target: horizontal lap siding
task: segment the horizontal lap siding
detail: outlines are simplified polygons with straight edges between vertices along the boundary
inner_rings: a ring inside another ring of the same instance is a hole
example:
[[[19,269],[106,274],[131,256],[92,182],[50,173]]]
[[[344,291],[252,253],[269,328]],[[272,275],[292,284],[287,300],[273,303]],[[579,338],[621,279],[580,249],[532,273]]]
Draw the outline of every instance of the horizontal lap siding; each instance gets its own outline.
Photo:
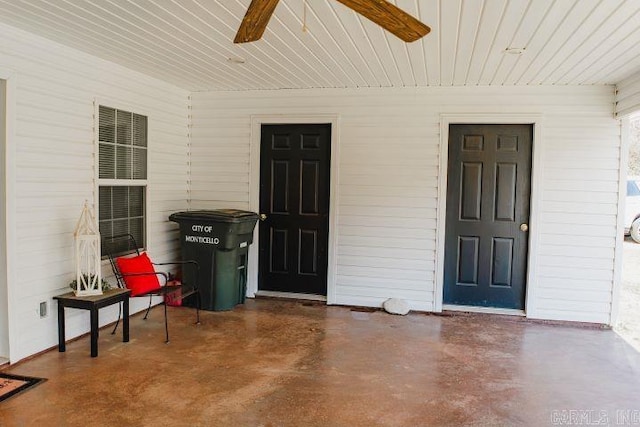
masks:
[[[16,246],[8,249],[14,254],[15,281],[11,289],[13,307],[12,320],[17,340],[11,350],[13,362],[57,344],[56,306],[51,297],[68,290],[68,284],[75,274],[73,243],[73,232],[84,200],[94,201],[94,99],[149,116],[148,246],[153,257],[160,261],[176,257],[178,245],[176,227],[166,219],[171,212],[187,209],[188,189],[188,92],[120,67],[7,26],[0,25],[0,69],[11,73],[16,79],[15,110],[15,137],[12,143],[15,148],[15,212]],[[88,332],[88,313],[77,310],[67,310],[67,338]],[[113,307],[100,311],[101,324],[115,320],[117,309]],[[39,319],[37,312],[39,301],[49,301],[50,313],[46,319]],[[140,311],[145,305],[144,301],[135,299],[131,309]]]
[[[616,114],[620,117],[640,112],[640,73],[638,73],[629,77],[617,85],[616,104]]]
[[[540,241],[540,255],[537,259],[538,279],[536,317],[551,319],[585,321],[609,324],[612,299],[612,289],[617,222],[620,152],[620,128],[610,117],[587,114],[578,119],[572,110],[571,114],[558,114],[545,118],[545,143],[541,222],[539,231]]]
[[[530,285],[536,290],[529,315],[533,317],[607,323],[610,310],[616,225],[619,151],[619,126],[612,116],[613,91],[611,87],[507,87],[495,88],[458,88],[343,90],[306,90],[197,93],[192,95],[192,203],[194,208],[249,207],[251,115],[290,115],[338,114],[339,118],[340,157],[337,232],[337,270],[336,303],[377,306],[390,297],[405,298],[414,309],[433,310],[435,289],[440,127],[440,113],[534,113],[544,115],[544,138],[543,167],[537,183],[542,197],[538,228],[540,243],[536,257],[538,275]]]
[[[191,174],[190,199],[191,207],[195,209],[215,209],[222,208],[249,209],[250,142],[251,132],[251,120],[249,116],[237,116],[233,114],[228,115],[217,112],[203,122],[201,118],[204,111],[196,107],[192,110],[191,149]],[[191,97],[197,99],[200,94],[195,94]]]
[[[405,97],[396,98],[397,109],[381,103],[378,96],[352,100],[347,97],[324,96],[324,91],[312,93],[314,100],[305,96],[291,99],[281,96],[253,99],[245,94],[238,94],[242,105],[218,110],[212,94],[193,94],[193,135],[192,204],[194,208],[213,206],[220,207],[237,204],[246,209],[249,202],[249,162],[250,114],[311,114],[340,112],[341,127],[338,238],[337,303],[378,306],[386,298],[393,296],[408,299],[414,308],[429,310],[433,307],[433,278],[435,251],[436,188],[433,179],[437,174],[438,161],[437,116],[432,116],[430,121],[413,115],[406,117],[406,109],[400,108]],[[237,191],[231,190],[225,171],[231,171],[240,181],[232,181]],[[223,95],[222,104],[235,101],[235,94]],[[245,150],[241,156],[233,147],[240,143]],[[206,185],[224,187],[225,192],[215,187],[207,190]],[[340,103],[339,112],[332,107]],[[390,118],[388,111],[397,111]],[[423,143],[431,137],[431,143]]]

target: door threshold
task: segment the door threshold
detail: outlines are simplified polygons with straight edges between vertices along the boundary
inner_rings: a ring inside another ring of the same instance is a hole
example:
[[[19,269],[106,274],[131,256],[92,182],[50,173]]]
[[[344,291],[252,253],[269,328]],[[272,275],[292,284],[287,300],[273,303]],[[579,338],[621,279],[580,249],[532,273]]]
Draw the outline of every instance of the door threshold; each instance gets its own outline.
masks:
[[[443,311],[450,311],[467,312],[480,313],[491,314],[506,315],[522,317],[526,317],[524,310],[512,309],[497,308],[491,307],[471,306],[461,305],[443,305]]]
[[[326,296],[320,295],[311,294],[295,293],[272,291],[258,290],[255,295],[257,297],[261,297],[282,298],[291,299],[304,300],[319,301],[326,302],[327,300]]]

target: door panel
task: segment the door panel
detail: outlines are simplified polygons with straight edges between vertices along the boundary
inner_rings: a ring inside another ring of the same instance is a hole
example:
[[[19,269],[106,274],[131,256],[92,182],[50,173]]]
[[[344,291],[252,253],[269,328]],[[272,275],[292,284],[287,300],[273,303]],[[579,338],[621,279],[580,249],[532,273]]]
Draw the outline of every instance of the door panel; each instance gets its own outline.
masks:
[[[270,196],[271,213],[289,214],[289,161],[275,160],[271,162],[271,171],[272,193]]]
[[[517,164],[498,163],[496,166],[496,181],[494,185],[494,191],[496,199],[495,206],[495,220],[509,221],[513,222],[515,219],[515,212],[516,208],[515,204],[517,173]]]
[[[520,225],[529,223],[531,157],[533,129],[531,125],[450,125],[444,282],[444,303],[450,304],[523,309],[524,303],[527,261],[528,233],[520,229]]]
[[[300,195],[301,193],[300,214],[303,215],[319,215],[319,209],[318,201],[319,197],[319,188],[320,162],[316,160],[303,160],[301,163],[301,173],[300,184],[301,188]]]
[[[270,232],[269,241],[270,262],[269,263],[270,266],[269,273],[288,273],[288,256],[287,252],[288,246],[288,230],[284,229],[277,229],[272,227],[269,231]]]
[[[462,207],[461,219],[468,220],[480,220],[481,197],[482,177],[482,163],[462,163],[462,187],[460,197],[460,203]]]
[[[267,219],[260,223],[259,290],[265,290],[326,295],[328,233],[330,144],[331,126],[327,124],[314,125],[263,125],[261,137],[260,209]]]
[[[479,249],[479,238],[474,236],[459,236],[458,271],[458,279],[457,281],[459,285],[468,285],[477,286],[478,282]]]

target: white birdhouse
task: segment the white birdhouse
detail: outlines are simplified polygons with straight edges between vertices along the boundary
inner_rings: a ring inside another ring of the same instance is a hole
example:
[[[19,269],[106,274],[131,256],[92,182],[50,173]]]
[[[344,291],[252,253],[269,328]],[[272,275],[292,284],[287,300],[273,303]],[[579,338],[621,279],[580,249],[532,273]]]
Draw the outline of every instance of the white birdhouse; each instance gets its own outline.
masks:
[[[77,296],[98,295],[102,294],[100,238],[99,230],[93,214],[86,201],[85,203],[74,233],[75,245],[76,269],[76,281],[77,285],[74,291]]]

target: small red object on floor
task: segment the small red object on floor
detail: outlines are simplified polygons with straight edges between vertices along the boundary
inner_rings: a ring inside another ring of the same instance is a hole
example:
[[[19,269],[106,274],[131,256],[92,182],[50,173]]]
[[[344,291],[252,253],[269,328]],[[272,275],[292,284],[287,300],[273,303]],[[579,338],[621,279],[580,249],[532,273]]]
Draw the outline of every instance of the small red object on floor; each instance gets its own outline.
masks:
[[[165,304],[169,306],[182,306],[182,300],[181,296],[182,292],[179,288],[173,293],[164,295],[165,300]],[[166,283],[167,286],[175,286],[180,285],[180,282],[177,280],[172,280]]]

